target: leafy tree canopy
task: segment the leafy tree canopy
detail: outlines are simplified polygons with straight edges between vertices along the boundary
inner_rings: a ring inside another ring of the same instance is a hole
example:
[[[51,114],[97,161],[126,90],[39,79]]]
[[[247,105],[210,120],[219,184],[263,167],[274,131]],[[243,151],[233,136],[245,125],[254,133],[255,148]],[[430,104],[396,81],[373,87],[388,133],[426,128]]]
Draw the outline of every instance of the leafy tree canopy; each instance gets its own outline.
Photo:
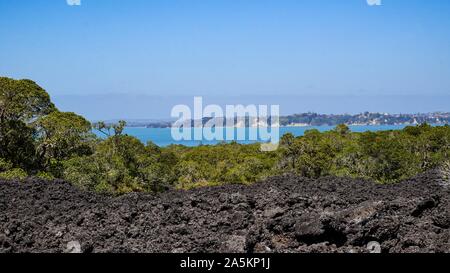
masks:
[[[0,77],[0,122],[3,122],[7,120],[19,120],[28,123],[35,120],[39,117],[50,113],[56,110],[55,105],[51,102],[49,94],[34,82],[30,80],[16,80],[4,77]]]

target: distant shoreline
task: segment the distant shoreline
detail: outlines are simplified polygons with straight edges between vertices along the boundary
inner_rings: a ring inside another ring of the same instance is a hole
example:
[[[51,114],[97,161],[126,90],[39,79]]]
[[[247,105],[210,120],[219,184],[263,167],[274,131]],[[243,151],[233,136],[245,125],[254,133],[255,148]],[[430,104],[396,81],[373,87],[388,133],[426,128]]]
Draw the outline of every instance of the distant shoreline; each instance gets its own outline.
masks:
[[[280,127],[303,127],[326,126],[336,126],[340,124],[344,124],[348,126],[378,126],[382,125],[401,126],[414,126],[425,123],[439,125],[446,125],[450,124],[450,112],[423,113],[413,114],[398,114],[376,113],[370,113],[369,112],[354,115],[346,114],[327,114],[307,113],[284,116],[279,117]],[[140,128],[171,128],[175,121],[154,121],[149,119],[140,121],[133,120],[127,121],[127,127]],[[216,121],[219,124],[236,124],[236,121],[225,120],[221,118]],[[246,118],[245,122],[245,126],[239,125],[238,128],[252,128],[250,118]],[[211,118],[205,118],[201,121],[203,125],[211,121]],[[118,122],[117,120],[105,121],[110,124]],[[193,128],[195,123],[192,119],[191,123]],[[220,126],[225,129],[228,126]],[[270,120],[268,123],[270,127]]]
[[[387,126],[416,126],[421,124],[343,124],[350,127],[368,127]],[[283,128],[305,128],[312,127],[310,128],[319,127],[334,127],[338,125],[330,125],[324,124],[322,125],[306,125],[302,126],[290,125],[282,125],[278,127]],[[127,128],[146,129],[171,129],[171,127],[157,127],[137,126],[126,126]],[[219,128],[230,128],[239,129],[258,128],[256,127],[216,127]],[[431,124],[429,125],[436,126],[443,126],[450,125],[449,123],[441,123],[439,124]],[[190,127],[193,128],[209,128],[207,127]]]
[[[381,126],[416,126],[424,123],[410,124],[410,123],[388,124],[348,124],[342,123],[345,125],[351,127],[366,126],[374,126],[372,127]],[[322,124],[320,125],[281,125],[278,127],[283,128],[298,128],[319,127],[334,127],[340,124],[333,125],[327,124]],[[173,128],[170,126],[150,126],[140,125],[138,126],[128,125],[125,127],[129,128],[150,129],[168,129]],[[217,126],[217,128],[239,128],[243,129],[250,128],[259,128],[257,127],[246,126],[244,127],[239,127],[233,126],[235,127],[225,126]],[[426,123],[435,126],[443,126],[450,125],[450,123]],[[193,128],[210,128],[208,127],[190,127]]]

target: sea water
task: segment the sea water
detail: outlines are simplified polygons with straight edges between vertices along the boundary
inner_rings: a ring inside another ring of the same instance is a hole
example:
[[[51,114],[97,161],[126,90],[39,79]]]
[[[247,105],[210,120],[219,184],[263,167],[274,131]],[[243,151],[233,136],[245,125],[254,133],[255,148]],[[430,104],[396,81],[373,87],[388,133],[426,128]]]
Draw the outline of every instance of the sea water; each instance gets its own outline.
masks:
[[[189,140],[177,141],[173,140],[171,133],[171,128],[156,128],[134,127],[126,127],[123,133],[137,138],[144,143],[151,141],[157,145],[163,147],[174,144],[188,146],[211,145],[216,145],[225,141]],[[280,127],[280,137],[287,133],[291,133],[295,136],[303,136],[306,131],[316,129],[322,132],[333,130],[336,126],[308,126],[304,127]],[[380,131],[395,130],[400,130],[406,127],[408,125],[360,125],[356,126],[349,126],[352,132]],[[245,130],[246,135],[248,136],[250,130],[258,130],[254,128],[237,128],[235,130],[236,142],[243,144],[251,144],[259,141],[241,140],[237,140],[238,130]],[[98,132],[94,132],[100,137],[105,136]],[[199,128],[193,128],[190,130],[202,130]]]

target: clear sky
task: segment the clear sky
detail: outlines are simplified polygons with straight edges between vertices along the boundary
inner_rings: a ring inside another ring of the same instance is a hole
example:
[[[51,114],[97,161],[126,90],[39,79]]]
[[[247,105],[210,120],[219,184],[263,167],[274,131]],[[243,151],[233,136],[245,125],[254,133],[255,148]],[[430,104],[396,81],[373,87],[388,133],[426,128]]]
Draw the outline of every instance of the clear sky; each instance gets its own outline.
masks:
[[[0,0],[0,76],[33,79],[46,89],[63,109],[80,112],[92,119],[103,118],[160,118],[170,115],[170,105],[196,95],[208,96],[214,104],[245,97],[245,103],[275,102],[280,100],[282,112],[287,113],[311,111],[330,112],[387,111],[391,112],[450,111],[450,0],[382,0],[382,6],[369,6],[365,0],[98,0],[81,0],[81,6],[68,6],[65,0]],[[126,104],[119,113],[116,108],[122,103]],[[138,110],[132,101],[141,103]],[[340,106],[333,105],[332,101],[340,102]],[[392,97],[399,100],[393,105]]]

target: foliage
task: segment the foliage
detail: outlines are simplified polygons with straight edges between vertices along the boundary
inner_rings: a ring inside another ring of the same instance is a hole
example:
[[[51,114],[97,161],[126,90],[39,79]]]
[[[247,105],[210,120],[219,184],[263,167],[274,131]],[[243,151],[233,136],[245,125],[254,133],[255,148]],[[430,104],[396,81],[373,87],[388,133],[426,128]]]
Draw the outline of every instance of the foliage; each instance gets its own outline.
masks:
[[[23,170],[19,168],[15,168],[4,172],[0,172],[0,179],[11,180],[21,180],[26,178],[27,177],[27,173]]]
[[[256,182],[269,176],[274,173],[276,163],[278,156],[276,152],[260,152],[260,144],[247,145],[243,145],[235,143],[229,144],[221,144],[214,146],[204,146],[189,148],[176,146],[172,146],[165,148],[174,152],[179,158],[176,168],[178,172],[178,182],[175,187],[182,189],[189,189],[194,187],[236,183],[250,184]]]
[[[172,184],[174,180],[174,164],[175,156],[169,153],[164,151],[152,144],[144,145],[137,139],[133,137],[124,135],[116,135],[101,142],[96,146],[95,151],[92,155],[83,157],[75,157],[69,160],[64,163],[64,178],[85,189],[111,193],[124,193],[136,191],[141,191],[158,192],[163,190],[168,186]]]
[[[5,120],[0,123],[0,157],[7,159],[15,166],[26,169],[30,169],[34,168],[36,164],[35,151],[35,143],[33,137],[35,130],[31,127],[30,127],[23,122],[18,120]]]
[[[124,121],[120,121],[116,124],[107,124],[104,122],[99,122],[94,124],[93,127],[95,129],[101,133],[108,137],[110,137],[113,135],[112,132],[113,130],[115,136],[116,135],[122,135],[126,125],[126,122]]]
[[[54,105],[51,102],[48,93],[34,82],[30,80],[15,80],[8,78],[0,77],[0,124],[7,120],[23,121],[23,122],[28,123],[42,116],[50,113],[56,109]]]
[[[31,169],[37,168],[36,164],[34,134],[35,133],[34,122],[41,117],[46,115],[56,110],[55,106],[51,103],[49,95],[40,87],[32,81],[28,80],[15,80],[8,78],[0,77],[0,157],[7,159],[17,168]]]
[[[34,176],[37,178],[45,180],[53,180],[56,178],[50,173],[41,171],[39,172]]]
[[[159,192],[172,188],[182,189],[238,183],[251,184],[274,175],[290,172],[306,177],[315,178],[331,175],[368,178],[382,183],[397,182],[427,170],[440,167],[445,175],[449,174],[450,126],[433,127],[426,124],[394,131],[354,133],[345,125],[338,125],[334,130],[322,133],[316,130],[307,131],[301,138],[288,133],[282,137],[279,150],[271,152],[262,152],[259,144],[243,145],[236,143],[224,143],[213,146],[188,147],[177,145],[159,147],[152,143],[143,144],[137,139],[124,133],[126,124],[123,120],[116,124],[97,123],[92,127],[105,135],[105,139],[96,138],[91,132],[91,124],[82,117],[72,113],[59,112],[51,102],[47,92],[30,80],[16,80],[0,77],[0,179],[22,179],[29,175],[47,179],[64,179],[85,190],[111,194],[120,194],[138,191]]]
[[[427,170],[438,167],[449,158],[450,146],[450,126],[433,127],[425,124],[417,127],[408,127],[403,130],[378,132],[352,133],[342,126],[333,131],[322,133],[315,131],[309,131],[301,138],[283,137],[281,155],[281,162],[288,161],[296,164],[282,164],[281,169],[293,171],[303,176],[314,178],[327,175],[361,177],[375,180],[383,183],[396,182],[413,176]]]
[[[3,172],[11,169],[13,165],[11,163],[6,160],[2,158],[0,158],[0,172]]]
[[[36,136],[37,143],[36,152],[38,153],[38,157],[42,160],[43,167],[57,176],[59,176],[58,168],[63,160],[76,156],[88,155],[92,153],[90,145],[94,138],[93,134],[91,132],[91,124],[82,117],[75,114],[56,111],[39,119],[36,123],[37,137]]]

